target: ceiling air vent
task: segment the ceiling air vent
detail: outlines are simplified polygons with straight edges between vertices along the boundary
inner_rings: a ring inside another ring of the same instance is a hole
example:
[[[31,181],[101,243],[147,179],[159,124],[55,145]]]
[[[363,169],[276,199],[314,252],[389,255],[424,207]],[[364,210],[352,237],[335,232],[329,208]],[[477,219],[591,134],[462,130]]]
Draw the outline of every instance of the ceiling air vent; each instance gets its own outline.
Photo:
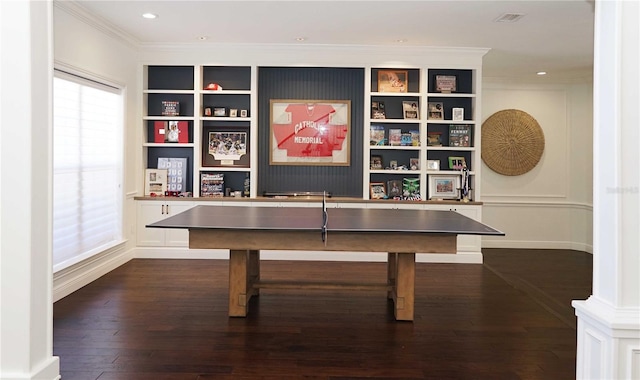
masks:
[[[499,16],[496,20],[495,18],[494,22],[504,22],[511,23],[519,21],[523,16],[524,18],[524,14],[514,13],[506,13]]]

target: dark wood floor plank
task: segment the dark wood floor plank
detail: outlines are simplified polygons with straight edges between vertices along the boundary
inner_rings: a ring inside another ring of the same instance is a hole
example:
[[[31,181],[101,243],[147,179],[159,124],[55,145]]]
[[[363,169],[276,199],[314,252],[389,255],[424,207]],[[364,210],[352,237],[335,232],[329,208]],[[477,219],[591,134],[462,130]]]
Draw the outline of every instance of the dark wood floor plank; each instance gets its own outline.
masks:
[[[116,380],[301,379],[575,379],[576,330],[566,322],[575,319],[569,300],[584,298],[590,294],[591,269],[587,254],[571,251],[491,250],[484,265],[418,264],[416,268],[416,298],[414,323],[394,321],[392,304],[384,291],[370,290],[355,291],[263,289],[260,296],[252,299],[248,318],[228,318],[227,313],[228,263],[224,260],[133,260],[56,303],[54,307],[54,354],[60,356],[63,380]],[[380,263],[303,262],[265,261],[261,269],[263,278],[282,280],[378,282],[386,277],[386,264]]]

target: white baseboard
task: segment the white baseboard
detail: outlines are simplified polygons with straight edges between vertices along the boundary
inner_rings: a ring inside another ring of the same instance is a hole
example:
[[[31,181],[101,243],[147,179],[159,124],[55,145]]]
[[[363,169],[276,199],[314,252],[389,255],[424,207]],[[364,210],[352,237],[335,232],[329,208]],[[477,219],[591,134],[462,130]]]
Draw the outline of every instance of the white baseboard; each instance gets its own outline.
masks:
[[[7,373],[3,371],[0,371],[0,379],[5,380],[61,380],[60,369],[60,361],[58,356],[51,356],[41,363],[30,373]]]
[[[551,249],[574,250],[581,251],[589,253],[593,253],[593,246],[585,244],[573,242],[543,241],[530,241],[498,240],[489,240],[483,239],[482,244],[482,248],[497,248],[520,249]]]

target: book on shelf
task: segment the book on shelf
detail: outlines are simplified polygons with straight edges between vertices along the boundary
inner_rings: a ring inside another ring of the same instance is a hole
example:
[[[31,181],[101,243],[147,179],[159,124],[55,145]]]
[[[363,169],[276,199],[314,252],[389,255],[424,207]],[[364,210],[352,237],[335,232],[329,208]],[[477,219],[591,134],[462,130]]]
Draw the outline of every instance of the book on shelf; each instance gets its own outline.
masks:
[[[449,146],[454,147],[471,147],[471,125],[449,125]]]
[[[180,112],[180,103],[177,101],[162,101],[162,116],[179,116]]]
[[[181,193],[186,191],[187,178],[187,158],[177,158],[173,157],[169,158],[165,157],[159,157],[157,165],[158,169],[167,169],[167,186],[166,190],[170,192],[176,192]]]
[[[380,101],[372,101],[372,116],[371,114],[372,119],[386,119],[385,106],[384,102]]]
[[[420,146],[420,132],[417,130],[412,130],[408,132],[411,136],[411,145],[414,146]]]
[[[155,121],[154,126],[154,143],[188,143],[189,141],[188,121]]]
[[[224,197],[224,173],[201,173],[201,182],[200,197]]]
[[[402,140],[402,130],[400,129],[389,129],[389,145],[394,146],[401,146]]]
[[[408,198],[415,199],[420,197],[420,178],[403,178],[402,183],[402,188],[403,196]]]
[[[374,146],[377,145],[385,145],[385,129],[383,125],[378,125],[372,124],[370,127],[370,145]]]
[[[428,132],[427,133],[427,145],[430,146],[442,146],[442,132],[436,131],[430,131]]]

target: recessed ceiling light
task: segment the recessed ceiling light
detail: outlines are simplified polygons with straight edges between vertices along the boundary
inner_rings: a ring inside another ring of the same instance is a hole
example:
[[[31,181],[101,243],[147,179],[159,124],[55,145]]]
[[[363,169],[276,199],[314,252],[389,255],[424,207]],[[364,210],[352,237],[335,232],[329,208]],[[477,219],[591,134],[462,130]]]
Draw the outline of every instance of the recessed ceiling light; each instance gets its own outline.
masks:
[[[150,13],[145,13],[141,16],[144,18],[149,19],[154,19],[158,17],[156,14]]]
[[[208,36],[200,36],[199,35],[198,40],[203,41],[204,41],[208,39]]]
[[[408,41],[407,39],[396,39],[395,42],[400,43],[404,43]]]
[[[297,42],[301,42],[306,40],[306,38],[304,37],[296,37],[295,39]]]
[[[540,71],[536,73],[537,75],[542,76],[547,74],[547,72],[545,71]]]

